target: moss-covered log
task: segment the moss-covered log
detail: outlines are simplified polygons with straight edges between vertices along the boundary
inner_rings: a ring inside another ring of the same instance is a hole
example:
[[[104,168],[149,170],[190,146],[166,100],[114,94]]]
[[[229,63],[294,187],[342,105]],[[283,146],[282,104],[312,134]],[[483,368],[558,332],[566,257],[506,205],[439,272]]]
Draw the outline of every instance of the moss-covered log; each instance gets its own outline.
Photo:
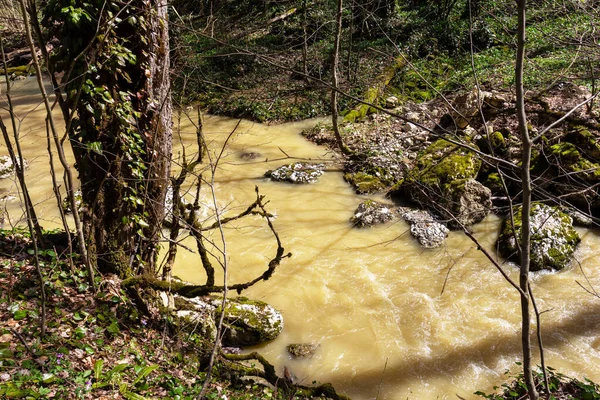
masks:
[[[376,111],[370,104],[378,104],[379,100],[394,77],[397,71],[406,65],[406,61],[401,57],[397,57],[392,64],[385,69],[382,74],[377,77],[374,85],[367,90],[364,99],[364,103],[360,104],[354,109],[350,111],[345,115],[344,120],[352,122],[360,121],[367,115]]]

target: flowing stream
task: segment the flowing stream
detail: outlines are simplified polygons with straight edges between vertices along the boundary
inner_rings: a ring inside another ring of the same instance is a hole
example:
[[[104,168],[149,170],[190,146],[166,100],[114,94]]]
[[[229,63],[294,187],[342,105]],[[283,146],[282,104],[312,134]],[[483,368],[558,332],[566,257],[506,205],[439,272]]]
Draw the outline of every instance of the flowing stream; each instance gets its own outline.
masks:
[[[377,398],[382,400],[475,398],[475,390],[488,391],[508,379],[504,371],[518,372],[520,355],[520,310],[518,294],[464,234],[452,232],[442,249],[425,250],[410,236],[406,222],[398,221],[370,229],[354,229],[348,221],[358,204],[366,198],[355,194],[335,169],[327,151],[302,139],[300,132],[317,121],[269,126],[243,121],[236,128],[237,120],[208,116],[204,122],[204,133],[211,147],[210,156],[216,158],[224,141],[230,136],[217,168],[213,187],[219,210],[225,217],[243,211],[255,198],[256,185],[269,202],[268,210],[277,216],[273,222],[285,248],[293,257],[284,260],[270,280],[261,282],[242,294],[248,297],[265,301],[282,311],[286,326],[278,339],[256,348],[282,372],[285,365],[300,383],[331,382],[338,390],[356,400]],[[581,230],[582,242],[576,254],[578,262],[560,273],[534,273],[531,282],[539,309],[546,312],[541,316],[547,364],[563,373],[600,382],[600,300],[585,292],[577,282],[600,291],[600,239],[596,231]],[[18,83],[14,98],[21,121],[22,147],[30,164],[26,178],[45,227],[60,227],[49,177],[43,111],[32,80]],[[225,225],[229,285],[259,276],[275,253],[276,243],[261,217],[251,216]],[[333,166],[315,185],[292,185],[264,180],[263,172],[299,158],[317,160]],[[184,242],[190,250],[180,249],[174,274],[185,280],[203,284],[205,275],[192,241]],[[492,215],[473,229],[483,246],[493,252],[500,220]],[[178,160],[184,146],[189,158],[195,150],[195,127],[184,117],[181,127],[182,137],[174,147],[174,159]],[[313,358],[296,360],[287,355],[286,346],[291,343],[320,344]],[[202,211],[210,221],[213,201],[207,183],[203,184]],[[5,203],[11,222],[16,223],[23,212],[16,201]],[[518,280],[518,270],[507,263],[503,268],[513,279]],[[3,179],[0,188],[16,191],[12,179]],[[216,247],[223,248],[218,230],[210,235]],[[240,155],[252,151],[260,157],[247,161]],[[205,171],[202,177],[210,183],[211,175]],[[0,154],[8,154],[2,144]]]

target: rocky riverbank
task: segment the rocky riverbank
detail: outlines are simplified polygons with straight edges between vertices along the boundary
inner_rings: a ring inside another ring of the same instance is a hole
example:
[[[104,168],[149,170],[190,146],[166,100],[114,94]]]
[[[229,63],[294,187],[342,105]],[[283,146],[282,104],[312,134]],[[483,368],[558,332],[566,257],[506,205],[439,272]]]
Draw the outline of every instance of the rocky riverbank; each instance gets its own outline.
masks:
[[[446,232],[433,223],[452,229],[466,229],[483,220],[491,211],[508,219],[510,206],[520,204],[520,167],[521,141],[516,114],[515,99],[512,93],[474,89],[420,104],[408,103],[399,105],[397,99],[390,98],[386,101],[387,111],[369,115],[360,122],[344,122],[340,127],[345,142],[354,153],[348,157],[342,157],[346,181],[360,194],[384,193],[390,198],[409,202],[416,208],[429,212],[430,218],[419,218],[420,226],[409,219],[412,234],[427,248],[441,245]],[[592,95],[586,88],[567,83],[559,83],[546,91],[528,95],[526,105],[530,134],[534,142],[531,171],[534,184],[533,199],[541,205],[534,207],[534,218],[541,219],[534,236],[534,251],[561,253],[550,259],[541,260],[536,269],[560,269],[568,265],[579,238],[572,227],[574,221],[568,214],[585,217],[586,225],[595,225],[600,215],[600,196],[597,188],[600,184],[600,132],[599,113],[590,100]],[[394,207],[387,204],[385,215],[373,216],[381,207],[360,206],[352,222],[358,226],[387,221],[394,212],[388,211]],[[304,133],[309,140],[336,150],[337,146],[330,126],[320,125]],[[505,237],[499,243],[503,255],[514,260],[515,249],[510,247]],[[549,237],[542,234],[550,221],[557,222]],[[425,239],[432,237],[433,228],[436,240]],[[516,213],[515,227],[520,224]],[[538,217],[538,211],[548,218]],[[584,219],[576,218],[576,224]],[[418,226],[431,229],[424,231]]]

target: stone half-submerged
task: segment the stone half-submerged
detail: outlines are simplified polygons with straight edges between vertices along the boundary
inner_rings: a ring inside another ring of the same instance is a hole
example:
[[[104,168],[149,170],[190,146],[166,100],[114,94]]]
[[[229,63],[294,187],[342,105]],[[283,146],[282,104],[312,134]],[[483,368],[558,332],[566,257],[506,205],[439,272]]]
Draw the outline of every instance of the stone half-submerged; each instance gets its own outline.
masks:
[[[561,270],[569,264],[576,248],[581,240],[573,225],[573,219],[559,208],[546,205],[542,203],[533,203],[531,214],[531,259],[530,270],[537,271],[545,269],[552,270]],[[514,213],[514,233],[510,218],[505,219],[498,242],[498,247],[502,255],[511,260],[519,262],[519,255],[516,237],[520,238],[522,226],[522,210],[519,206]]]
[[[358,207],[350,221],[355,227],[368,227],[385,223],[391,221],[394,217],[395,214],[393,210],[393,206],[386,205],[372,200],[367,200],[360,203]]]
[[[275,339],[281,332],[284,326],[282,314],[267,303],[255,300],[251,300],[244,297],[236,297],[238,298],[228,299],[225,307],[224,324],[225,330],[223,338],[223,344],[230,346],[251,346],[266,342]],[[216,297],[213,301],[213,305],[217,306],[216,312],[217,316],[221,310],[221,299]]]
[[[273,170],[270,170],[265,173],[265,177],[271,178],[272,180],[301,184],[313,183],[317,181],[320,176],[323,175],[325,168],[325,164],[315,164],[303,162],[294,162],[296,163],[287,164],[279,167]]]
[[[294,358],[300,359],[301,358],[309,358],[313,356],[319,347],[319,344],[311,343],[298,343],[294,344],[289,344],[286,348],[289,354]]]
[[[436,248],[442,246],[448,234],[449,230],[444,224],[440,222],[430,213],[428,211],[413,209],[406,207],[400,207],[398,210],[398,215],[410,224],[410,232],[412,236],[416,238],[421,245],[426,248]]]

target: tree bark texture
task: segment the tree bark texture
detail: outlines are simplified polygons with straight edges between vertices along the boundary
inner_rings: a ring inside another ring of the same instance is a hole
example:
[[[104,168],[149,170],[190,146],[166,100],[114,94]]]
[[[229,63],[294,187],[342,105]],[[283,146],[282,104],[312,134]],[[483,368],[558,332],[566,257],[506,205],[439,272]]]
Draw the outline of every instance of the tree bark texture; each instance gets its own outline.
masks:
[[[50,58],[51,70],[63,74],[62,81],[70,120],[68,134],[76,161],[82,192],[82,220],[91,263],[104,272],[115,272],[123,278],[139,272],[154,273],[158,241],[164,216],[164,200],[170,174],[172,108],[170,99],[169,62],[169,44],[166,0],[134,0],[127,3],[95,1],[91,2],[56,0],[48,3],[44,10],[44,22],[50,32],[61,43]]]

